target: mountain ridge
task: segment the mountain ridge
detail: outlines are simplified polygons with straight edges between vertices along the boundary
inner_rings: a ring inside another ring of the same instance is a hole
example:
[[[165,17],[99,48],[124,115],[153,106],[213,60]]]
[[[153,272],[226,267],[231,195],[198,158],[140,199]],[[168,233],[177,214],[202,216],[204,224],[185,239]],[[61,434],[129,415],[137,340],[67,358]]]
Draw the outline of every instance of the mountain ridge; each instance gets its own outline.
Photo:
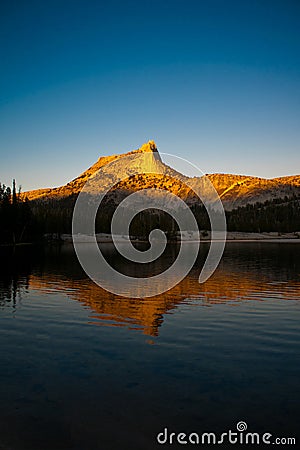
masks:
[[[120,189],[131,192],[140,189],[155,187],[169,190],[191,204],[195,203],[197,200],[190,187],[185,186],[185,182],[189,181],[189,186],[198,186],[203,181],[203,177],[188,177],[163,163],[155,142],[150,140],[139,148],[125,153],[106,156],[100,156],[96,162],[78,176],[65,185],[55,188],[44,188],[25,192],[24,195],[30,200],[46,201],[50,199],[58,199],[79,194],[85,184],[98,170],[111,163],[124,157],[132,156],[134,166],[135,157],[141,153],[150,154],[144,159],[149,160],[150,168],[154,167],[154,174],[149,174],[149,170],[145,170],[146,174],[135,178],[130,175],[130,167],[124,167],[124,172],[128,174],[128,179],[119,184],[116,189]],[[291,175],[269,179],[252,176],[220,173],[206,174],[206,176],[214,186],[220,197],[226,210],[234,209],[248,204],[261,203],[269,200],[289,198],[300,195],[300,175]]]

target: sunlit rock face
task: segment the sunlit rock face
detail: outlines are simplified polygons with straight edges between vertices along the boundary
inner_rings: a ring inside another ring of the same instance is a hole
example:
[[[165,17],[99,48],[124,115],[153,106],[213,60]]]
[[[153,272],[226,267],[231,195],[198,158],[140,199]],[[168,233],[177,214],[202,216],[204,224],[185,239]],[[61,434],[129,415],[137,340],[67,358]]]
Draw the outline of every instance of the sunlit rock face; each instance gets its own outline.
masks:
[[[100,170],[104,171],[109,180],[116,180],[117,184],[114,189],[114,197],[116,201],[126,192],[132,192],[142,189],[156,188],[168,190],[188,203],[193,204],[199,200],[192,189],[200,188],[204,196],[206,187],[205,177],[198,177],[188,178],[163,162],[156,144],[152,139],[138,149],[125,153],[99,157],[98,161],[73,180],[63,186],[52,189],[48,188],[25,192],[28,199],[46,201],[50,199],[58,199],[76,195],[80,192],[87,182]],[[226,210],[230,210],[242,206],[258,202],[262,203],[268,200],[289,198],[300,195],[300,175],[270,179],[266,179],[250,176],[217,173],[207,175],[206,180],[209,179],[218,193]],[[100,188],[105,189],[105,176],[104,183]],[[115,161],[119,161],[117,165],[111,164]],[[119,183],[118,179],[123,179]]]
[[[153,153],[153,158],[154,156],[155,160],[162,162],[161,158],[156,145],[154,141],[153,140],[149,140],[148,143],[143,144],[138,151],[139,152],[149,152]]]

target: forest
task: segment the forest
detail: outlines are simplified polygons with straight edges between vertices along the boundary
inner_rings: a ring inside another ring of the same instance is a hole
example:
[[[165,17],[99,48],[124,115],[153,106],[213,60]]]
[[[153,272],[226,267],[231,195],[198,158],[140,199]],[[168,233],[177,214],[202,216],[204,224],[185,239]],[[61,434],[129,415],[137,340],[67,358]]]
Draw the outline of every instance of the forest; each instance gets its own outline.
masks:
[[[77,195],[70,196],[63,198],[53,198],[29,201],[21,191],[16,189],[16,184],[14,179],[11,188],[0,184],[0,242],[14,245],[27,242],[42,242],[46,239],[59,239],[62,234],[70,234],[72,229],[72,215]],[[263,203],[251,204],[226,212],[227,227],[228,231],[257,232],[276,232],[280,233],[300,231],[300,196],[295,196],[270,200]],[[140,237],[146,237],[152,229],[159,228],[166,232],[168,236],[174,237],[179,229],[176,223],[168,214],[155,209],[143,211],[136,216],[130,226],[130,235]],[[96,220],[96,233],[110,233],[110,222],[116,206],[111,201],[107,201],[99,208]],[[197,221],[199,229],[205,231],[210,231],[210,222],[205,208],[201,203],[190,206]]]
[[[35,217],[33,216],[32,209],[28,200],[22,196],[20,188],[17,193],[15,180],[13,180],[12,189],[0,183],[0,243],[9,243],[14,245],[23,242],[34,242],[40,234],[37,227],[37,223]]]

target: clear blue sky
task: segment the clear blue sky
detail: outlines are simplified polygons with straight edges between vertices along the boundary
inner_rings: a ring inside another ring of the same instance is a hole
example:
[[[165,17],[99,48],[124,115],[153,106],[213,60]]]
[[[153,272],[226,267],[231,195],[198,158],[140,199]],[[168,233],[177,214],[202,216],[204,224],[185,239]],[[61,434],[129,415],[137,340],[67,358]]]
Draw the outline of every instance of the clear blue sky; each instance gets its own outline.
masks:
[[[143,142],[154,139],[161,151],[184,157],[196,164],[206,173],[225,172],[271,177],[300,173],[300,4],[299,0],[203,1],[150,0],[128,1],[3,0],[0,7],[0,181],[9,184],[14,177],[24,190],[64,184],[95,162],[100,155],[125,152],[140,146]]]

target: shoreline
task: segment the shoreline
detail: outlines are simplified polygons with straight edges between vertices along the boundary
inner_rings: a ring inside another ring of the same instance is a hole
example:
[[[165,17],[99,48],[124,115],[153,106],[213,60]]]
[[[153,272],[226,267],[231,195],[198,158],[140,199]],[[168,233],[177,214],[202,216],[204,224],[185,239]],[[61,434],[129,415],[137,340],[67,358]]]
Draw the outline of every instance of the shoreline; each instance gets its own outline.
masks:
[[[255,242],[272,243],[300,243],[300,232],[286,233],[280,234],[276,232],[264,233],[227,232],[226,239],[226,243],[251,243]],[[35,245],[60,244],[73,244],[73,238],[71,234],[62,234],[59,236],[56,235],[51,237],[48,234],[48,240],[36,242],[13,243],[1,243],[0,248],[10,248],[23,247]],[[196,235],[190,232],[184,232],[181,237],[170,239],[168,243],[170,244],[189,243],[195,243],[199,242],[203,243],[220,242],[224,241],[221,239],[211,239],[210,233],[201,236],[201,233]],[[113,239],[111,234],[98,233],[100,234],[96,234],[97,243],[106,244],[104,243],[110,244],[117,242],[124,245],[128,243],[128,237],[120,235]],[[92,236],[84,235],[75,235],[75,239],[76,243],[90,243],[94,242]],[[136,236],[130,236],[131,243],[149,243],[147,238]]]
[[[300,232],[284,233],[279,234],[278,232],[263,233],[233,232],[227,232],[226,237],[226,242],[262,242],[285,243],[296,242],[300,243]],[[185,231],[178,239],[171,239],[169,243],[181,243],[204,242],[211,243],[211,236],[209,232],[206,236],[202,236],[197,233],[197,235]],[[116,241],[124,244],[128,243],[128,237],[124,236],[115,236],[114,241],[110,234],[98,233],[96,237],[98,243],[112,243]],[[74,237],[77,243],[89,243],[93,242],[93,238],[91,236],[79,235]],[[148,239],[136,236],[131,236],[130,238],[132,242],[141,243],[148,243]],[[73,237],[69,234],[60,235],[63,242],[73,242]],[[214,238],[213,242],[217,242],[219,240]]]

